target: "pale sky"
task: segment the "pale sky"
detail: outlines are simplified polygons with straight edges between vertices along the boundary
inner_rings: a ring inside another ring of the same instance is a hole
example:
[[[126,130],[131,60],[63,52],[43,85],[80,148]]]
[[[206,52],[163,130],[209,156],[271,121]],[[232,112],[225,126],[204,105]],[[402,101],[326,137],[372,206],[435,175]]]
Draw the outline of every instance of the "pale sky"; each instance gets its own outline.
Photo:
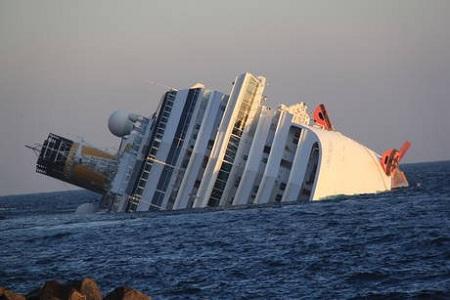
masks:
[[[121,109],[150,116],[156,107],[165,88],[148,83],[154,81],[178,88],[186,88],[195,82],[203,82],[210,88],[229,93],[235,76],[246,71],[267,77],[269,84],[265,92],[273,108],[281,103],[307,102],[311,110],[319,103],[325,103],[335,128],[380,153],[392,146],[399,147],[406,138],[413,144],[405,162],[450,160],[450,1],[425,0],[347,1],[168,1],[38,1],[0,0],[0,195],[65,190],[72,186],[35,173],[35,155],[23,145],[42,141],[50,131],[70,138],[80,136],[100,148],[117,147],[119,140],[108,133],[107,120],[112,110]]]

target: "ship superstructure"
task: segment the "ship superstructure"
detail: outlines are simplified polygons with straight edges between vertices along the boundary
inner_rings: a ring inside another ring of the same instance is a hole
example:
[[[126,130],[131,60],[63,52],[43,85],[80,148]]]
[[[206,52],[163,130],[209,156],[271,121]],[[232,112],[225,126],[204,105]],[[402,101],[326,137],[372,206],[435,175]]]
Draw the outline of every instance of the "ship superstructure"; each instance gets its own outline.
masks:
[[[321,200],[334,196],[381,192],[408,185],[405,174],[399,169],[399,162],[409,147],[409,141],[399,150],[390,149],[381,156],[335,130],[323,105],[317,106],[311,119],[307,106],[303,102],[290,106],[282,105],[272,110],[266,103],[264,93],[266,78],[248,73],[236,77],[230,95],[208,89],[202,84],[196,84],[185,90],[169,89],[163,96],[156,112],[150,117],[119,111],[114,112],[109,119],[108,125],[111,132],[121,139],[120,148],[114,155],[88,145],[50,134],[42,146],[37,165],[38,172],[60,179],[103,194],[101,207],[118,212],[215,207],[225,207],[266,203]]]

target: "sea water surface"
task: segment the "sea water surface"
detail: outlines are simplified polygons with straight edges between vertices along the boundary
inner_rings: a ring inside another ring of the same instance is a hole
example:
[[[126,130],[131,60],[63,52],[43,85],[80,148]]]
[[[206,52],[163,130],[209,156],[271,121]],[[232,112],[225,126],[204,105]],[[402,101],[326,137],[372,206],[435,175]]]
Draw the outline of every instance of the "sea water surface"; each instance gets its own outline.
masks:
[[[388,193],[348,197],[314,203],[189,213],[157,212],[138,214],[116,214],[98,213],[86,215],[74,215],[75,208],[82,203],[98,201],[98,195],[82,191],[2,197],[0,201],[0,285],[21,292],[30,291],[50,279],[70,280],[88,276],[95,278],[105,293],[120,285],[127,285],[143,291],[158,299],[406,299],[450,299],[450,161],[408,165],[404,166],[412,187]]]

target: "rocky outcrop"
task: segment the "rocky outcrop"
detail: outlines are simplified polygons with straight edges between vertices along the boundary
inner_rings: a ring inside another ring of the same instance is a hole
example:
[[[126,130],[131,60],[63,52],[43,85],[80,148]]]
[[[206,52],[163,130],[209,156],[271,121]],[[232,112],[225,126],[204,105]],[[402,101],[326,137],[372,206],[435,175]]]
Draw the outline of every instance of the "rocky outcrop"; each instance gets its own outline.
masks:
[[[73,283],[73,286],[82,294],[86,297],[86,300],[102,300],[102,294],[100,289],[96,282],[93,279],[89,278],[84,278],[83,280],[79,281]]]
[[[26,295],[27,300],[55,300],[59,299],[76,300],[81,300],[85,297],[77,290],[69,284],[63,284],[57,281],[53,280],[45,283],[42,287],[38,289],[33,291]]]
[[[64,283],[54,280],[45,282],[42,287],[32,291],[25,296],[15,293],[9,289],[0,287],[0,300],[104,300],[151,300],[151,297],[148,296],[139,291],[126,287],[119,287],[110,292],[104,299],[100,288],[94,280],[90,278],[85,278],[81,280]]]
[[[25,298],[23,295],[17,294],[10,290],[2,287],[0,287],[0,300],[25,300]]]
[[[150,300],[150,297],[140,292],[130,288],[126,287],[120,287],[115,289],[109,294],[105,297],[105,300]]]

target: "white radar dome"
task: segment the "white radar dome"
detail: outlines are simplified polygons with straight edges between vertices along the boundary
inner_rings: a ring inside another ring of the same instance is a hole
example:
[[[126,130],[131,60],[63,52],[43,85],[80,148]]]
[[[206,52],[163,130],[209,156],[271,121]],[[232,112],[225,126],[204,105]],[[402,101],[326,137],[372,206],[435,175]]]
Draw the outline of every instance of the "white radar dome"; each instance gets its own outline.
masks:
[[[116,136],[118,137],[122,137],[129,134],[133,128],[133,123],[130,119],[130,115],[127,111],[116,111],[111,114],[108,120],[108,127],[111,133]]]

